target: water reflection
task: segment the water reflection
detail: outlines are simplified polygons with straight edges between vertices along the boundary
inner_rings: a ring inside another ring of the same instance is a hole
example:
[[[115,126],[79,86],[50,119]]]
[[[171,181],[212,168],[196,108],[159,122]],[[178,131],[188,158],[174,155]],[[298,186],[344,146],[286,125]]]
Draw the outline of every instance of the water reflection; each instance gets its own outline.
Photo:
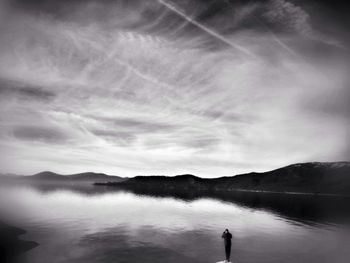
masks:
[[[127,192],[142,196],[160,198],[169,198],[189,202],[205,198],[217,200],[253,209],[264,210],[275,213],[286,218],[308,224],[313,224],[317,223],[326,224],[334,224],[338,223],[345,224],[349,222],[350,214],[349,197],[324,196],[310,195],[296,195],[272,193],[238,192],[217,192],[213,193],[207,192],[182,192],[177,190],[172,192],[159,190],[157,191],[149,191],[142,189],[119,189],[115,187],[105,186],[96,186],[89,184],[55,184],[43,182],[29,185],[29,187],[43,194],[50,194],[63,190],[90,196],[97,196],[109,193],[123,193]]]
[[[224,258],[223,244],[220,235],[224,228],[229,228],[234,236],[232,255],[235,262],[284,262],[288,263],[301,262],[315,263],[342,262],[346,251],[344,225],[333,226],[328,222],[339,223],[340,213],[334,211],[341,206],[339,200],[333,199],[326,200],[308,196],[293,196],[241,193],[222,194],[218,196],[200,193],[148,193],[136,190],[131,191],[86,185],[65,185],[38,184],[34,185],[21,185],[1,190],[0,203],[1,209],[21,226],[28,230],[27,239],[37,241],[41,246],[28,253],[27,263],[64,262],[74,263],[85,262],[181,262],[216,262]]]

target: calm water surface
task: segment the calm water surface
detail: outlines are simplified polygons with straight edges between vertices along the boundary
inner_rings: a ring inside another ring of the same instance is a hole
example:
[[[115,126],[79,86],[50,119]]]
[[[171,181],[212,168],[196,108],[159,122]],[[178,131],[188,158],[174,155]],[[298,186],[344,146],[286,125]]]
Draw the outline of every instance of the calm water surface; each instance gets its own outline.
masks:
[[[292,262],[307,263],[349,262],[346,256],[346,226],[315,214],[321,212],[317,207],[312,212],[312,204],[305,207],[299,204],[292,204],[288,201],[265,202],[256,197],[252,198],[241,198],[235,201],[204,197],[193,199],[183,199],[172,197],[159,197],[135,194],[130,192],[114,191],[88,186],[86,188],[60,187],[15,186],[1,189],[1,212],[9,220],[28,231],[24,238],[38,242],[40,246],[31,251],[27,255],[26,261],[32,263],[83,263],[138,262],[216,262],[224,258],[223,243],[220,236],[224,228],[229,228],[233,236],[232,254],[233,262],[286,263]]]

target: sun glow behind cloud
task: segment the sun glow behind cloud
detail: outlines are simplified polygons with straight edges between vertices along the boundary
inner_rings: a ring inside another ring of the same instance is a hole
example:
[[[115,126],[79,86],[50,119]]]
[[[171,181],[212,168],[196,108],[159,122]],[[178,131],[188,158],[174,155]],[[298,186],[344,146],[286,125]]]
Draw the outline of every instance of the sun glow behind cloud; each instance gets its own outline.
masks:
[[[78,9],[68,12],[66,17],[54,18],[48,15],[38,15],[14,9],[2,29],[0,73],[1,79],[1,164],[2,170],[28,174],[42,170],[52,170],[65,173],[91,170],[123,175],[194,173],[203,176],[231,175],[240,172],[268,169],[295,162],[318,160],[332,161],[346,158],[349,123],[342,114],[332,114],[325,108],[339,103],[339,94],[347,94],[348,79],[343,61],[336,55],[315,56],[308,48],[312,42],[327,44],[330,40],[313,31],[303,10],[285,1],[271,1],[268,11],[258,18],[270,28],[272,24],[294,32],[262,31],[240,26],[245,20],[255,18],[260,7],[256,5],[243,5],[235,14],[229,33],[221,33],[220,25],[226,26],[229,21],[197,20],[185,19],[167,6],[156,1],[142,2],[129,6],[119,1],[115,3],[101,3],[93,1],[78,4]],[[193,10],[202,10],[195,6],[184,6],[176,10],[189,10],[183,15],[197,17]],[[312,107],[322,94],[334,94],[316,108]],[[235,46],[243,47],[250,52],[244,52]]]

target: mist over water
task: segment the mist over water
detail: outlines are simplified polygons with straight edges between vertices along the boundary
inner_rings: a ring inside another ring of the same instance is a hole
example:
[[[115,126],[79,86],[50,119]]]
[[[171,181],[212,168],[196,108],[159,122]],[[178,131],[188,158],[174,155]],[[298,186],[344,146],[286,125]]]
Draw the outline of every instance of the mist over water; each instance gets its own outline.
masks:
[[[174,196],[163,197],[120,191],[112,191],[102,187],[85,186],[69,188],[43,184],[39,185],[18,186],[12,189],[1,189],[1,214],[13,223],[24,228],[29,232],[23,238],[38,242],[39,246],[27,253],[25,262],[45,263],[50,262],[141,262],[216,262],[224,258],[224,250],[221,232],[228,227],[233,235],[232,258],[234,262],[306,262],[310,263],[345,262],[346,257],[347,225],[334,216],[327,217],[327,209],[317,206],[327,202],[314,200],[309,197],[302,199],[295,197],[288,198],[281,202],[281,197],[255,195],[226,200],[222,198],[204,197],[185,199]]]

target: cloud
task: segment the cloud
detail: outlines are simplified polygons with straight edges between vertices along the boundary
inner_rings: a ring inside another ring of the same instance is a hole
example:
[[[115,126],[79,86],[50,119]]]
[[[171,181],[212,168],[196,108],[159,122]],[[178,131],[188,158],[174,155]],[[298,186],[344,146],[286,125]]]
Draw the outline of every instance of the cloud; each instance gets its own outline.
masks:
[[[21,140],[36,141],[47,143],[53,143],[55,144],[65,142],[67,138],[66,135],[59,130],[53,128],[34,126],[22,126],[18,127],[14,127],[13,133],[14,137]]]
[[[1,112],[0,119],[1,130],[0,143],[4,157],[1,161],[5,164],[16,161],[19,165],[5,168],[14,172],[19,168],[28,173],[56,167],[58,172],[68,173],[89,170],[128,175],[148,173],[195,173],[206,176],[230,175],[235,173],[269,169],[295,162],[318,160],[339,160],[344,156],[344,143],[349,135],[347,98],[349,78],[346,72],[348,61],[345,51],[329,45],[321,51],[309,51],[322,41],[311,37],[316,34],[310,23],[311,17],[303,8],[284,0],[248,2],[242,1],[169,1],[182,15],[155,1],[87,1],[61,2],[43,1],[13,5],[0,39]],[[218,43],[217,34],[253,52],[255,57]]]
[[[283,0],[270,0],[267,9],[262,15],[262,17],[266,22],[277,30],[288,33],[288,32],[295,33],[311,37],[313,36],[313,30],[310,24],[310,18],[307,12],[300,7],[290,2]]]
[[[53,100],[55,97],[55,93],[44,89],[39,87],[27,86],[25,84],[13,83],[8,83],[0,81],[0,92],[1,98],[18,98],[26,100],[43,101],[45,102]]]
[[[99,137],[103,138],[115,144],[122,146],[129,146],[137,140],[145,136],[150,136],[155,137],[160,136],[165,134],[174,133],[181,128],[169,123],[163,123],[152,121],[147,121],[143,118],[138,119],[126,118],[110,118],[94,116],[93,118],[98,124],[87,129],[95,135]],[[99,128],[95,127],[98,126]]]
[[[114,144],[121,146],[128,146],[134,142],[136,138],[136,136],[129,131],[129,132],[122,132],[114,130],[91,130],[92,133],[97,136],[107,140]]]
[[[112,121],[115,126],[120,129],[126,128],[127,129],[131,128],[143,133],[152,133],[168,131],[174,131],[176,128],[176,126],[169,123],[159,123],[152,121],[148,122],[143,120],[139,120],[127,118],[116,118],[112,120]]]

